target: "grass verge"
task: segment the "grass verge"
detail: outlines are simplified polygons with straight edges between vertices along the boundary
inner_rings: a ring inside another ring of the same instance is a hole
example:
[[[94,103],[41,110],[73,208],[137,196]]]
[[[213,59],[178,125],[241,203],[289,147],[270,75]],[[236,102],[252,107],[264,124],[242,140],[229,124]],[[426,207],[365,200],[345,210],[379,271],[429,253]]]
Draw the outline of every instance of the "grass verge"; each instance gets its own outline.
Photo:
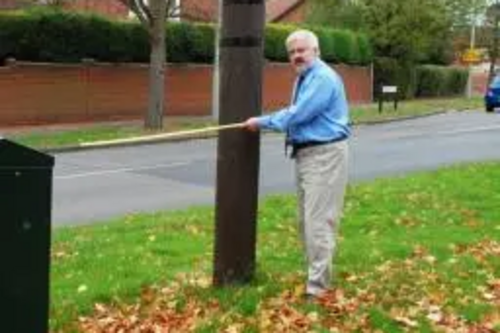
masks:
[[[160,328],[175,332],[377,332],[435,332],[493,332],[500,329],[500,189],[500,163],[493,162],[456,166],[394,179],[382,179],[349,187],[339,238],[339,251],[336,260],[336,288],[316,303],[306,303],[299,297],[303,290],[304,264],[296,230],[294,198],[289,196],[270,197],[260,203],[258,230],[258,264],[255,281],[247,286],[219,289],[210,288],[213,235],[213,209],[197,208],[179,212],[130,215],[122,219],[92,226],[56,229],[53,236],[51,332],[152,332]]]
[[[141,122],[122,123],[78,126],[55,126],[50,128],[44,127],[37,129],[10,130],[5,136],[25,145],[38,149],[51,149],[77,145],[83,142],[117,139],[159,133],[143,130]],[[353,124],[366,123],[432,114],[440,111],[451,110],[477,109],[482,107],[480,98],[467,99],[463,98],[454,98],[452,99],[440,99],[405,101],[400,102],[397,110],[393,110],[390,103],[385,104],[383,112],[379,114],[377,104],[358,106],[353,106],[351,112]],[[169,132],[199,128],[215,125],[215,123],[203,117],[195,118],[170,118],[166,119],[164,128],[161,132]]]

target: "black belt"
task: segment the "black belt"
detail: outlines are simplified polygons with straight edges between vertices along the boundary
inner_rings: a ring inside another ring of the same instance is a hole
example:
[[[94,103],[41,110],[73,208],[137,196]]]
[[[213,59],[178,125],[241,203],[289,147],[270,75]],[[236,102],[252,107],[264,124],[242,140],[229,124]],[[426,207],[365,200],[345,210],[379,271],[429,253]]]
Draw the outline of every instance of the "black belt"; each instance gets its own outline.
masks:
[[[311,141],[300,143],[292,143],[292,152],[291,157],[294,158],[298,152],[298,151],[302,149],[311,147],[316,146],[324,145],[342,141],[348,138],[344,135],[330,140],[324,141]]]

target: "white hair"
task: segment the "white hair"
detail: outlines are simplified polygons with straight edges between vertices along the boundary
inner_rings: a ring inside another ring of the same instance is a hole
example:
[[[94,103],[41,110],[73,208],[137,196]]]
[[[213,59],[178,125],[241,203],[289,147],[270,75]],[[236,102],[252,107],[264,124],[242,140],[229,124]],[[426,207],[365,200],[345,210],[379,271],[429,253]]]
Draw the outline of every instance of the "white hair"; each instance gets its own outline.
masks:
[[[307,41],[310,46],[317,49],[319,55],[319,50],[320,50],[318,38],[313,32],[309,30],[301,29],[302,30],[297,30],[293,32],[287,37],[285,45],[288,46],[292,41],[299,40],[303,40]]]

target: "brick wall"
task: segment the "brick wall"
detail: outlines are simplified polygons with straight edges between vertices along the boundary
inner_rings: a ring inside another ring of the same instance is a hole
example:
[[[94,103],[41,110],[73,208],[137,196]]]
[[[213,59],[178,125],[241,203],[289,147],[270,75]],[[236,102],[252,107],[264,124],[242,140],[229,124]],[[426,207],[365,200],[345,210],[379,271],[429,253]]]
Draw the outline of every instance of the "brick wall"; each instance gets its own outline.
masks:
[[[483,95],[485,94],[488,80],[488,73],[486,72],[482,72],[478,73],[473,73],[471,77],[472,79],[472,90],[473,94],[479,95]]]
[[[141,119],[146,112],[148,88],[148,67],[144,65],[112,65],[98,64],[64,65],[18,63],[0,68],[0,124],[4,126],[74,122],[103,121],[121,119]],[[208,65],[169,65],[166,72],[166,115],[209,115],[211,106],[212,80],[212,67]],[[293,71],[285,64],[268,63],[265,67],[263,89],[263,109],[273,109],[286,105],[289,100],[294,77]],[[336,66],[337,71],[343,76],[349,100],[353,103],[369,102],[371,98],[371,68],[340,66]]]

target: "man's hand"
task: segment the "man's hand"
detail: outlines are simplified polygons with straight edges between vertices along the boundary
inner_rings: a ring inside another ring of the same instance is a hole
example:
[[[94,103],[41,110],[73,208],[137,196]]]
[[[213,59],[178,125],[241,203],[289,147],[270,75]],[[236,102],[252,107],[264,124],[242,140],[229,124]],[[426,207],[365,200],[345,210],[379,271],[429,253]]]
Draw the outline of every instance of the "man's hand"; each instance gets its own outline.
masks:
[[[244,122],[244,126],[243,127],[247,130],[254,132],[258,131],[259,129],[259,127],[258,122],[256,117],[251,117]]]

